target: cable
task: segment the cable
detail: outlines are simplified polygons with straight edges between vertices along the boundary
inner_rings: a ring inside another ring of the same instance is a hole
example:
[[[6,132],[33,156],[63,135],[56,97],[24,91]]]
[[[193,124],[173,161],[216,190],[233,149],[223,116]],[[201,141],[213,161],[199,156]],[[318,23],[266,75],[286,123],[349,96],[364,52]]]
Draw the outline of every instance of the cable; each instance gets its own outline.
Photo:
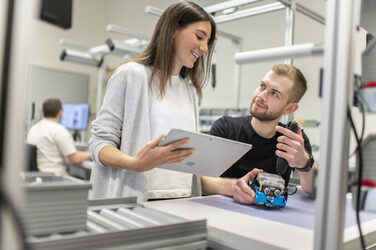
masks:
[[[360,239],[362,249],[366,249],[364,239],[362,232],[359,214],[360,208],[360,207],[361,185],[363,172],[363,168],[362,149],[361,142],[358,136],[352,117],[351,112],[349,106],[347,110],[348,117],[356,139],[358,145],[357,148],[359,164],[358,175],[358,186],[357,190],[356,211],[356,216],[358,228],[359,229]]]
[[[287,189],[288,195],[294,195],[297,191],[297,186],[292,184],[288,184]],[[294,189],[292,190],[294,191],[290,192],[290,188]]]
[[[355,91],[354,91],[357,102],[359,106],[359,108],[362,114],[362,130],[360,138],[360,145],[362,142],[364,137],[365,129],[365,108],[366,102],[363,97],[360,93],[359,91],[360,87],[357,87]],[[358,147],[356,147],[356,148],[349,156],[349,158],[356,154],[358,149]]]

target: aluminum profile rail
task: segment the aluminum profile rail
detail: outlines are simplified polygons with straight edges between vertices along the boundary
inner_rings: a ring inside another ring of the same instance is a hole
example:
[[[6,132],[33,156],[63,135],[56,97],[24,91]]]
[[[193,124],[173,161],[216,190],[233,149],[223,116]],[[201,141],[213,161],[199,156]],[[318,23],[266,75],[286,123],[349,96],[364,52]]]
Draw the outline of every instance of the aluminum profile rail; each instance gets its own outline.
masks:
[[[325,18],[319,14],[305,7],[300,4],[296,3],[295,5],[296,11],[297,11],[306,16],[324,25],[325,25]],[[286,6],[289,7],[292,5],[292,1],[290,0],[277,0]]]
[[[215,17],[214,19],[216,23],[222,23],[239,19],[256,15],[262,14],[279,10],[286,8],[290,8],[292,1],[290,0],[278,0],[278,3],[267,4],[262,6],[247,9],[235,12],[235,13],[227,15],[223,15]],[[216,5],[208,6],[204,8],[207,12],[212,14],[218,11],[230,8],[241,6],[255,2],[261,1],[259,0],[251,0],[237,1],[227,1]],[[322,24],[325,24],[325,18],[319,14],[307,8],[300,4],[296,3],[296,11]],[[164,11],[160,9],[149,5],[145,7],[145,12],[153,15],[160,16]]]
[[[257,7],[247,9],[234,12],[233,14],[225,15],[214,17],[214,21],[218,24],[236,20],[249,17],[263,14],[275,11],[281,10],[286,8],[284,4],[277,2],[279,3],[275,3],[264,5]]]
[[[231,1],[227,1],[212,5],[204,8],[208,13],[212,14],[217,12],[220,11],[231,8],[238,7],[257,2],[262,1],[260,0],[229,0]]]
[[[113,24],[109,24],[108,26],[107,24],[106,30],[109,32],[116,33],[122,35],[133,37],[140,39],[147,40],[147,41],[150,40],[150,37],[144,34],[133,31],[120,26],[114,25]]]
[[[251,63],[258,62],[274,60],[289,58],[304,57],[309,56],[322,55],[324,51],[324,46],[322,44],[305,43],[307,44],[303,44],[288,46],[278,47],[259,50],[238,53],[235,55],[235,59],[236,63],[241,64]]]
[[[356,40],[355,34],[359,24],[360,4],[360,0],[328,0],[326,7],[325,48],[324,61],[323,90],[323,102],[321,114],[320,148],[320,152],[317,195],[315,207],[315,223],[314,250],[338,250],[343,249],[344,230],[345,200],[348,165],[350,126],[347,116],[347,109],[352,106],[354,82],[354,51]]]

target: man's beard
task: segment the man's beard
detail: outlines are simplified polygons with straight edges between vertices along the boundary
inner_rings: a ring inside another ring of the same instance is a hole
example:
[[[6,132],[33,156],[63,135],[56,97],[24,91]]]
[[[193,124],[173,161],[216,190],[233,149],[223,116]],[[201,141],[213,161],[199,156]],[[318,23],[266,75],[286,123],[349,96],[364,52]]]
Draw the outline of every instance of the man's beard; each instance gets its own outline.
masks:
[[[279,120],[283,113],[284,106],[280,111],[272,113],[268,112],[268,108],[266,107],[265,111],[261,113],[262,112],[254,112],[252,109],[253,104],[254,106],[255,101],[253,101],[250,108],[250,113],[252,116],[253,117],[261,121],[272,121],[277,119]]]

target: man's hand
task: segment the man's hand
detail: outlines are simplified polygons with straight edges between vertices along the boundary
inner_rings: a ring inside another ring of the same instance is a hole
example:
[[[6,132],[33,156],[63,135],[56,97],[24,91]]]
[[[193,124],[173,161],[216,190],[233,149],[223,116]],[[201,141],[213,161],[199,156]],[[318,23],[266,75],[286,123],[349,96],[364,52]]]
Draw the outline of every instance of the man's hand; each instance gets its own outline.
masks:
[[[234,188],[233,195],[233,199],[238,202],[240,203],[247,204],[253,204],[254,202],[255,196],[255,192],[249,187],[248,183],[258,174],[263,172],[263,170],[255,168],[242,177],[242,178],[238,179]]]
[[[302,134],[302,130],[299,123],[297,131],[295,133],[286,128],[279,126],[276,127],[276,130],[283,135],[278,137],[277,141],[278,141],[277,145],[276,156],[286,159],[290,167],[295,168],[304,168],[309,160],[309,156],[305,149],[304,144],[304,140]]]

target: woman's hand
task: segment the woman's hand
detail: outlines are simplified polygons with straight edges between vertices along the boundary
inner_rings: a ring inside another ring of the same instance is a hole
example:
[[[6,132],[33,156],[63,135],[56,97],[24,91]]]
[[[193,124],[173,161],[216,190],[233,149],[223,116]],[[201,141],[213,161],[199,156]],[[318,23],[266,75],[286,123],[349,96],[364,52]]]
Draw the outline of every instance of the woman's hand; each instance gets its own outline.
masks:
[[[148,143],[138,151],[136,155],[133,157],[131,165],[132,169],[140,172],[149,170],[163,164],[172,163],[183,162],[185,158],[189,157],[193,154],[194,150],[193,148],[185,149],[177,149],[188,142],[189,138],[177,141],[165,146],[158,146],[159,142],[162,140],[165,135],[163,134],[156,139]]]

